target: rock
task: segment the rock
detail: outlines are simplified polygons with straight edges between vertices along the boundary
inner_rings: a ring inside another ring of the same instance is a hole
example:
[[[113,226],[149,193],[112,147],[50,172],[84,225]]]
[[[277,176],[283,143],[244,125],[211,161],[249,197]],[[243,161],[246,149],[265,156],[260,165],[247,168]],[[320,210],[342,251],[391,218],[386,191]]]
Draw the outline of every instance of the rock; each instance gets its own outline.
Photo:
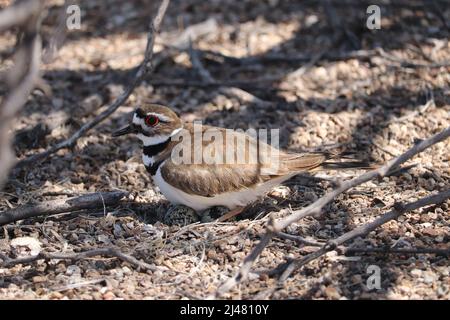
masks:
[[[129,267],[125,266],[122,268],[123,273],[127,275],[127,274],[131,274],[132,272],[132,271]]]
[[[439,235],[441,231],[437,228],[435,228],[429,227],[431,228],[426,228],[422,230],[422,234],[427,235],[425,236],[435,237]]]
[[[113,292],[109,291],[105,293],[102,298],[105,300],[112,300],[116,298],[116,296]]]
[[[351,278],[351,280],[353,284],[357,284],[362,283],[362,276],[360,275],[353,275]]]
[[[286,198],[289,196],[290,192],[290,191],[289,187],[285,186],[280,186],[273,188],[271,192],[271,195],[276,196],[274,197]]]
[[[105,280],[107,285],[107,288],[110,289],[117,288],[119,286],[119,282],[116,280],[112,278],[109,278]]]
[[[40,283],[45,282],[47,281],[47,277],[45,276],[34,276],[32,279],[33,283]]]
[[[29,255],[33,256],[38,254],[41,250],[41,243],[38,239],[31,237],[20,237],[13,239],[10,244],[11,246],[16,252],[19,256],[22,255]]]
[[[66,275],[70,275],[69,276],[76,274],[80,274],[81,273],[81,269],[76,265],[68,265],[66,271]]]
[[[428,271],[423,273],[423,279],[424,283],[430,284],[434,282],[435,280],[436,282],[436,276],[435,274]]]
[[[63,294],[59,293],[61,292],[55,291],[51,293],[49,297],[51,299],[61,299],[63,298]]]
[[[335,287],[331,286],[329,286],[325,288],[324,292],[326,297],[330,299],[339,299],[340,297],[340,295],[338,291]]]
[[[422,274],[422,270],[418,269],[414,269],[411,271],[411,275],[415,276],[416,277],[420,277]]]

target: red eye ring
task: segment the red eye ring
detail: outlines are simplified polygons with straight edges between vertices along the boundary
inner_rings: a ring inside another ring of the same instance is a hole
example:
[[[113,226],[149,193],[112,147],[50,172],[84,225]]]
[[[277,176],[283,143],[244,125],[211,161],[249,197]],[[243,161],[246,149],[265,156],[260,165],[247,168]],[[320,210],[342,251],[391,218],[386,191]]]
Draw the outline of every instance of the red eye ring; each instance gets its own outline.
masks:
[[[153,115],[148,115],[145,117],[145,121],[146,125],[154,127],[155,126],[159,123],[159,118],[157,116]]]

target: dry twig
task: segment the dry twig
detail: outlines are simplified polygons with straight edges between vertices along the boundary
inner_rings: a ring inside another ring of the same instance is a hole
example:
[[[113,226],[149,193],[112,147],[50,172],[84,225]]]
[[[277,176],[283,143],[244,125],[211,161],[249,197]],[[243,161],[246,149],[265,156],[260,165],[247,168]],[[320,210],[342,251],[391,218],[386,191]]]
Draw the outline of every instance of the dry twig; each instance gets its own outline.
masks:
[[[385,59],[392,62],[399,63],[400,67],[405,68],[439,68],[443,67],[446,68],[450,67],[450,62],[448,61],[440,62],[424,63],[420,63],[407,60],[400,58],[388,53],[381,48],[378,48],[377,50],[380,56]]]
[[[0,226],[20,220],[45,215],[52,215],[61,213],[70,212],[86,209],[90,209],[101,208],[108,205],[112,205],[116,204],[127,195],[127,192],[119,191],[115,191],[113,192],[101,192],[89,194],[78,197],[74,197],[66,199],[59,199],[40,203],[33,205],[27,205],[6,211],[0,212]]]
[[[202,51],[201,53],[207,58],[213,59],[214,61],[225,62],[235,65],[263,64],[274,63],[305,63],[314,60],[315,55],[307,54],[288,55],[283,53],[268,53],[263,55],[238,58],[233,57],[214,51]],[[378,54],[377,50],[359,50],[342,52],[328,51],[321,56],[321,59],[334,61],[335,60],[341,60],[354,59],[367,60]]]
[[[321,242],[319,242],[312,240],[306,239],[302,237],[282,232],[279,232],[275,235],[279,238],[289,240],[296,242],[301,245],[304,246],[304,245],[309,246],[321,246],[325,243]]]
[[[85,251],[77,253],[52,253],[40,252],[39,254],[32,256],[13,259],[9,258],[4,254],[0,253],[0,259],[3,260],[2,267],[9,267],[20,264],[26,264],[31,263],[35,261],[42,260],[46,260],[46,261],[58,259],[61,260],[67,260],[76,261],[96,256],[104,256],[115,257],[136,267],[144,270],[155,271],[159,269],[158,267],[149,264],[139,260],[130,255],[125,254],[120,251],[116,248],[111,247],[109,248],[102,248]]]
[[[41,13],[43,9],[44,1],[27,0],[18,2],[0,12],[0,31],[16,26],[20,26],[23,31],[23,37],[19,44],[14,56],[14,65],[8,72],[6,76],[7,92],[0,105],[0,189],[6,180],[9,172],[15,161],[15,157],[10,146],[11,142],[10,123],[13,118],[26,102],[28,97],[34,88],[39,76],[39,67],[41,59],[41,38],[39,33],[41,22]]]
[[[212,34],[218,31],[219,27],[217,22],[214,18],[210,18],[203,22],[196,24],[191,25],[188,27],[180,34],[175,39],[171,41],[171,47],[179,50],[180,51],[184,51],[190,48],[190,42],[194,40],[209,34]]]
[[[236,80],[220,81],[217,80],[213,83],[209,83],[202,81],[188,80],[190,81],[176,80],[171,80],[169,79],[165,80],[161,80],[157,79],[148,81],[148,83],[154,86],[163,86],[186,87],[208,88],[221,87],[239,87],[248,90],[252,90],[265,92],[270,91],[284,91],[279,88],[268,88],[267,85],[270,81],[265,80],[261,81],[257,79],[251,82],[249,81]]]
[[[339,247],[339,253],[342,253],[348,256],[358,254],[368,254],[372,253],[379,254],[402,254],[406,255],[423,254],[433,254],[445,256],[450,256],[450,249],[434,248],[419,247],[411,248],[404,248],[378,247],[370,248],[372,247],[356,248],[350,247],[352,248],[344,248],[342,251]]]

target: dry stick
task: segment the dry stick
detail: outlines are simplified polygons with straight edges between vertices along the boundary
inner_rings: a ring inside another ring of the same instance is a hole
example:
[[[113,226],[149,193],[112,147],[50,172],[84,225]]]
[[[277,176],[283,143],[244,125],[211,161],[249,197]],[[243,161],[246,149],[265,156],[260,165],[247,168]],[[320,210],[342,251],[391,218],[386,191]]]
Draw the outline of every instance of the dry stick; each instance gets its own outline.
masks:
[[[143,61],[140,65],[135,76],[129,85],[124,91],[107,109],[97,116],[91,121],[85,124],[69,138],[57,144],[44,152],[36,154],[20,161],[17,165],[17,167],[21,167],[39,162],[60,150],[63,149],[72,147],[80,137],[84,136],[88,131],[107,118],[119,108],[128,98],[134,90],[153,69],[152,61],[155,38],[156,34],[159,30],[160,25],[170,1],[171,0],[162,0],[156,16],[150,23],[150,30],[148,34],[146,47]]]
[[[331,202],[338,195],[354,187],[378,177],[382,177],[415,155],[421,152],[435,144],[440,142],[450,137],[450,127],[429,138],[418,143],[398,157],[391,160],[381,167],[363,174],[350,180],[342,182],[336,189],[330,192],[310,205],[300,210],[295,211],[290,215],[276,222],[272,217],[269,221],[266,232],[260,241],[256,246],[244,260],[242,265],[238,272],[231,278],[224,282],[216,291],[215,297],[219,297],[226,293],[239,283],[246,279],[251,268],[261,253],[269,243],[271,238],[291,224],[307,216],[319,214],[324,206]]]
[[[380,247],[373,248],[365,247],[363,248],[338,248],[338,251],[348,256],[350,255],[361,254],[379,253],[386,254],[433,254],[445,256],[450,256],[450,249],[432,248],[423,247],[411,248],[396,248],[384,247],[378,248]]]
[[[309,240],[299,236],[293,235],[286,233],[282,232],[278,232],[276,235],[276,237],[293,241],[298,243],[302,245],[311,246],[321,246],[325,243],[323,242],[318,242],[313,240]]]
[[[291,55],[271,53],[266,55],[237,58],[229,56],[213,51],[205,51],[201,52],[206,56],[216,57],[216,61],[220,59],[231,64],[238,65],[263,64],[272,63],[301,63],[310,62],[312,65],[322,60],[329,60],[333,61],[338,60],[343,60],[354,59],[367,60],[377,56],[379,56],[389,61],[398,63],[402,66],[414,68],[414,67],[431,68],[450,67],[450,62],[448,61],[425,63],[417,63],[401,59],[387,53],[378,47],[378,49],[368,50],[357,50],[337,53],[324,50],[317,55]]]
[[[11,149],[11,136],[10,123],[13,118],[26,102],[29,95],[35,86],[36,82],[39,77],[39,67],[41,59],[41,39],[39,33],[41,21],[41,14],[44,2],[40,1],[29,0],[16,3],[0,12],[0,31],[12,26],[10,19],[16,19],[16,26],[20,26],[23,30],[23,40],[18,43],[18,48],[14,56],[14,65],[8,72],[6,77],[7,89],[7,93],[0,105],[0,189],[6,180],[9,172],[15,161],[15,157]],[[26,13],[26,19],[22,18]]]
[[[145,270],[155,271],[159,270],[159,268],[146,263],[135,258],[130,255],[125,254],[121,252],[116,248],[111,247],[109,248],[103,248],[95,249],[77,253],[52,253],[40,252],[39,254],[32,256],[14,259],[12,259],[1,253],[0,254],[0,259],[3,260],[2,267],[10,267],[19,264],[25,264],[33,262],[39,260],[52,260],[56,259],[63,260],[70,260],[75,261],[84,259],[89,258],[95,256],[104,256],[115,257],[123,261],[127,262],[136,267]]]
[[[201,52],[206,58],[211,57],[216,61],[227,62],[231,64],[238,65],[260,64],[275,63],[301,63],[308,62],[314,59],[315,55],[307,55],[303,54],[297,55],[289,55],[281,53],[270,53],[263,55],[238,58],[226,55],[219,52],[209,50],[205,50]],[[329,51],[324,53],[321,58],[325,60],[330,60],[365,59],[369,59],[378,54],[378,50],[354,50],[356,51],[339,52]]]
[[[338,246],[343,244],[346,242],[355,238],[364,236],[375,229],[389,221],[397,218],[401,215],[405,213],[428,205],[441,203],[450,198],[450,189],[434,195],[428,196],[411,203],[403,204],[396,204],[393,210],[377,218],[373,221],[369,223],[361,225],[354,229],[333,240],[328,241],[327,243],[318,250],[301,258],[301,259],[292,261],[287,267],[280,277],[279,281],[284,282],[294,270],[306,264],[330,251],[335,250]]]
[[[48,64],[54,61],[60,48],[61,48],[66,38],[67,32],[67,27],[66,23],[67,19],[67,9],[69,6],[68,0],[65,0],[58,14],[58,24],[53,33],[51,37],[47,46],[43,50],[42,59],[43,63]],[[71,1],[71,5],[75,3],[75,1]]]
[[[194,40],[209,34],[213,34],[219,30],[219,27],[217,22],[214,18],[210,18],[203,22],[197,24],[191,25],[188,27],[179,35],[174,40],[170,41],[171,43],[170,47],[178,49],[179,51],[183,51],[189,49],[190,43]]]
[[[187,81],[179,80],[169,80],[171,79],[163,80],[157,79],[148,81],[148,83],[154,86],[164,86],[187,87],[209,88],[216,87],[237,87],[244,88],[248,90],[257,90],[267,92],[268,90],[273,91],[283,91],[283,89],[277,88],[267,88],[266,83],[269,84],[272,80],[261,80],[257,79],[253,81],[231,80],[221,81],[217,81],[213,83],[207,83],[203,81],[197,81],[191,80]]]
[[[101,192],[83,195],[78,197],[74,197],[66,199],[59,199],[40,203],[33,205],[26,205],[13,209],[1,212],[0,213],[0,226],[20,220],[45,215],[50,215],[87,209],[101,208],[107,205],[112,205],[116,204],[128,194],[127,192],[119,191],[114,191],[112,192]]]
[[[433,68],[450,67],[450,62],[448,61],[441,62],[425,63],[418,63],[402,59],[390,54],[383,50],[383,48],[378,48],[377,50],[380,56],[385,59],[389,61],[399,63],[400,67],[411,68]]]
[[[235,87],[231,87],[219,86],[218,91],[228,96],[233,96],[237,98],[242,102],[247,103],[253,103],[258,106],[263,108],[268,107],[273,105],[273,103],[263,100],[242,89]],[[210,85],[216,83],[216,80],[212,76],[208,70],[204,67],[199,57],[198,50],[194,50],[190,45],[189,51],[193,68],[197,71],[200,76],[205,83]]]

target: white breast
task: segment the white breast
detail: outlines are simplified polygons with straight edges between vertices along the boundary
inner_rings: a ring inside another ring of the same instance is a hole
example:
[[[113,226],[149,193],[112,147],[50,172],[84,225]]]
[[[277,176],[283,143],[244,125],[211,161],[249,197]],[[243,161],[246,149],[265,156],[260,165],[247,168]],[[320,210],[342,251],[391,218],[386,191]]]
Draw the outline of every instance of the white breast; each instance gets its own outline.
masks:
[[[243,189],[239,191],[223,193],[213,197],[203,197],[186,193],[168,184],[162,177],[160,169],[164,164],[164,162],[158,169],[153,178],[154,183],[159,187],[161,193],[173,204],[181,204],[189,207],[197,211],[202,211],[214,206],[224,206],[233,209],[237,207],[244,206],[254,201],[263,196],[274,187],[293,176],[294,174],[277,178],[258,185],[254,188]]]

